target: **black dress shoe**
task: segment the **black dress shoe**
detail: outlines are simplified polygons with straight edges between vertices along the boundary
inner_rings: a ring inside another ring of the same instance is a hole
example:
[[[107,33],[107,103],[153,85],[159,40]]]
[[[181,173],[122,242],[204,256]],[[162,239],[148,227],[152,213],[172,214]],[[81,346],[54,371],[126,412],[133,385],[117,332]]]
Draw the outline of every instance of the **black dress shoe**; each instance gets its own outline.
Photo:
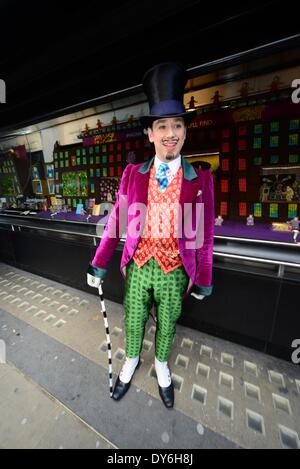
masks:
[[[131,380],[127,383],[122,382],[119,378],[119,375],[117,378],[113,392],[112,398],[117,401],[118,400],[120,400],[127,392],[130,387],[131,381]],[[135,372],[140,366],[140,361],[139,361],[134,371]],[[132,378],[134,374],[135,373],[133,373]]]
[[[168,409],[173,408],[174,404],[174,387],[172,381],[171,384],[167,387],[162,387],[158,386],[159,390],[159,394],[164,404]]]

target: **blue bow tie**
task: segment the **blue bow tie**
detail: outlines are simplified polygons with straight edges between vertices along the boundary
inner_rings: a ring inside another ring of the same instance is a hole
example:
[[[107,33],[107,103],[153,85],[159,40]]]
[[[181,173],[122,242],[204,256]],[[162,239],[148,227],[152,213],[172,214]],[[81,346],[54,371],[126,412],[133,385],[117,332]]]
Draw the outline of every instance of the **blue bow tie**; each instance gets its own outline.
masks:
[[[164,191],[167,187],[168,185],[168,179],[166,173],[168,168],[168,164],[164,163],[161,163],[157,171],[156,175],[156,179],[158,180],[160,187],[160,191]]]

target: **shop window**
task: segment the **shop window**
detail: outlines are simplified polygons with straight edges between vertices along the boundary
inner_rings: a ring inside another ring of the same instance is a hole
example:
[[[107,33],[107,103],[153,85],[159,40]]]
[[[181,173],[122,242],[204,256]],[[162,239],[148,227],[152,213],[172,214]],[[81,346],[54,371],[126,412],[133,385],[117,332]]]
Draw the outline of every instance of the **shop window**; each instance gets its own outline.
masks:
[[[222,139],[230,138],[230,129],[222,129],[222,133],[221,136],[222,134]]]
[[[245,140],[239,140],[238,143],[238,149],[239,151],[243,151],[247,150],[247,141]]]
[[[254,134],[259,135],[263,133],[263,125],[261,124],[256,124],[254,127]]]
[[[228,202],[221,202],[220,205],[220,215],[225,216],[229,215],[228,214]]]
[[[247,185],[246,178],[240,178],[239,181],[239,191],[242,192],[247,192]]]
[[[224,193],[228,193],[228,180],[221,180],[221,192]]]
[[[262,147],[262,138],[260,137],[255,137],[253,143],[253,148],[256,149],[261,149]]]
[[[292,218],[297,217],[297,208],[298,208],[297,204],[289,204],[288,207],[288,218]]]
[[[238,131],[238,135],[241,136],[246,136],[248,132],[248,128],[247,125],[243,125],[239,127]]]
[[[273,218],[278,218],[278,204],[270,204],[270,217]]]
[[[290,154],[289,157],[289,163],[298,163],[299,161],[299,155],[297,154]]]
[[[262,157],[260,156],[256,156],[258,157],[255,157],[253,161],[255,166],[259,166],[262,165]]]
[[[294,120],[290,120],[289,126],[289,130],[298,130],[299,128],[299,119],[292,119]]]
[[[229,159],[222,159],[221,163],[221,167],[222,171],[229,171]]]
[[[245,203],[239,203],[239,216],[247,216],[247,204]]]
[[[273,133],[278,133],[279,131],[279,123],[278,121],[274,121],[270,123],[270,132]]]
[[[279,161],[279,155],[271,155],[270,158],[270,164],[277,164]]]
[[[246,159],[244,158],[240,159],[238,161],[238,170],[241,171],[245,171],[246,169]]]
[[[227,142],[223,142],[222,145],[222,153],[229,153],[230,151],[230,144]]]
[[[270,147],[273,148],[278,148],[279,144],[279,136],[271,136],[270,139]]]
[[[289,137],[289,146],[295,146],[299,144],[299,135],[297,134],[290,134]]]
[[[253,213],[254,211],[254,217],[258,217],[256,218],[262,217],[262,204],[258,203],[256,203],[255,205],[254,203],[254,208]]]

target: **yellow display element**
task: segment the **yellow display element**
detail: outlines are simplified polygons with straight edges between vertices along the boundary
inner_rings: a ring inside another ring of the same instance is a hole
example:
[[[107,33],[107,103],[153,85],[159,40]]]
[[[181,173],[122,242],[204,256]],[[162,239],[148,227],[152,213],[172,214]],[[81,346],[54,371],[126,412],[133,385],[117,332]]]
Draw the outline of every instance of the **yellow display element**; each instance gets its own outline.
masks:
[[[100,210],[101,204],[95,204],[93,207],[92,215],[95,216],[99,216],[100,214]]]
[[[288,232],[289,230],[289,226],[286,222],[284,223],[272,223],[272,230],[275,231],[284,232]]]
[[[219,168],[220,164],[220,160],[219,153],[215,153],[211,154],[201,154],[189,155],[185,155],[186,160],[190,163],[199,162],[203,161],[209,163],[211,166],[211,171],[214,172]]]

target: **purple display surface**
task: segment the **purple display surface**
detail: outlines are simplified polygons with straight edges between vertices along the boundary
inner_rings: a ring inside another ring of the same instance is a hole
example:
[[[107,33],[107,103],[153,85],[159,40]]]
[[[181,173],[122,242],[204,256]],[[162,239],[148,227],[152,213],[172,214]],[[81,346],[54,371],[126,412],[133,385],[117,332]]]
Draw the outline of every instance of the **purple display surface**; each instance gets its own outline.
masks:
[[[277,242],[284,242],[293,243],[293,238],[291,232],[281,232],[272,230],[272,224],[265,224],[256,222],[254,226],[247,226],[246,223],[229,221],[224,220],[223,227],[215,226],[215,236],[220,236],[241,238],[263,240]]]
[[[103,217],[103,215],[101,216],[93,216],[93,215],[90,217],[88,222],[87,221],[87,215],[79,215],[74,212],[60,212],[55,215],[54,215],[53,219],[59,221],[64,221],[84,223],[91,223],[97,224]],[[47,219],[51,219],[51,213],[50,211],[47,211],[43,212],[39,212],[37,216],[38,218]]]

